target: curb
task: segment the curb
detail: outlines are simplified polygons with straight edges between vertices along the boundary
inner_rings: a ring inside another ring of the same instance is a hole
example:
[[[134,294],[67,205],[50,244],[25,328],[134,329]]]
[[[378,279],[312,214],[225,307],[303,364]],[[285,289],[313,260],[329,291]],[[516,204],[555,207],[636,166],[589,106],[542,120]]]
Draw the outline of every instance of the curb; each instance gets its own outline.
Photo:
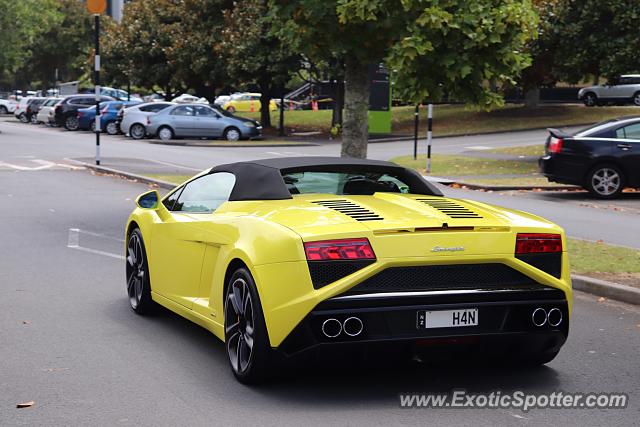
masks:
[[[579,275],[572,275],[572,283],[573,289],[601,296],[631,304],[640,305],[640,289],[628,286],[602,280]]]
[[[232,144],[201,143],[195,142],[160,142],[155,140],[145,141],[150,144],[172,146],[184,146],[199,147],[222,148],[245,148],[268,147],[289,147],[312,146],[317,146],[322,145],[321,143],[301,142],[296,142],[284,144],[270,143],[260,143],[252,144],[248,143]]]
[[[176,184],[165,181],[147,177],[142,175],[126,172],[111,168],[92,164],[73,159],[68,159],[75,163],[93,171],[101,173],[109,174],[136,181],[157,186],[166,189],[172,189],[176,187]]]
[[[472,184],[463,182],[453,181],[451,182],[441,183],[448,186],[453,186],[455,185],[469,189],[474,190],[497,191],[508,191],[517,190],[530,191],[534,190],[545,191],[578,190],[582,189],[581,187],[573,186],[488,186],[477,184]]]

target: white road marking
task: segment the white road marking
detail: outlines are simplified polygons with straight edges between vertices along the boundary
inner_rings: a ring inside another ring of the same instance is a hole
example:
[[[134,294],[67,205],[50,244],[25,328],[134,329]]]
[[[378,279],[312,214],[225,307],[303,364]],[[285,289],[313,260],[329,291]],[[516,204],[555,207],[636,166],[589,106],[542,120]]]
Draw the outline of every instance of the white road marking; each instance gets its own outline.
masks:
[[[73,170],[83,170],[86,168],[82,166],[78,166],[62,163],[56,163],[56,167],[57,166],[70,169]]]
[[[203,169],[194,168],[180,165],[168,162],[161,161],[153,159],[147,159],[150,161],[167,166],[169,166],[183,169],[188,170],[195,171],[199,172],[203,170]]]
[[[51,168],[55,166],[76,170],[84,169],[84,167],[61,163],[56,163],[51,161],[40,159],[28,159],[32,162],[40,166],[27,166],[14,164],[2,161],[0,161],[0,167],[4,166],[15,170],[22,171],[37,171]]]
[[[84,247],[80,246],[80,233],[103,237],[110,238],[114,240],[120,240],[118,239],[96,233],[87,232],[76,228],[70,228],[68,234],[68,242],[67,247],[73,249],[100,255],[117,259],[122,260],[126,258],[122,255],[108,252]]]

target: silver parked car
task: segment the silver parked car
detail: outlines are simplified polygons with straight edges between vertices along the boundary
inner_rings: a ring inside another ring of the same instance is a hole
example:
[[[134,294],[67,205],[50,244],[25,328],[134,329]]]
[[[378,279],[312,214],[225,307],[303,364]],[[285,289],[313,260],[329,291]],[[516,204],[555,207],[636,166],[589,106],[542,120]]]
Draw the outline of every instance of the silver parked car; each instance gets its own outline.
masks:
[[[578,98],[583,101],[586,106],[604,105],[608,103],[624,104],[631,103],[640,107],[640,74],[632,74],[630,75],[623,75],[609,81],[604,85],[599,85],[582,88],[578,93]]]
[[[125,108],[122,112],[122,118],[119,127],[121,132],[135,139],[143,139],[147,134],[146,126],[147,124],[147,117],[153,115],[166,108],[175,104],[171,102],[161,101],[163,102],[150,102]]]
[[[201,138],[223,138],[229,141],[254,138],[261,136],[261,125],[256,121],[235,116],[221,109],[201,104],[183,104],[167,108],[154,115],[147,117],[147,133],[152,136],[157,136],[162,140],[170,140],[174,138],[190,137]]]

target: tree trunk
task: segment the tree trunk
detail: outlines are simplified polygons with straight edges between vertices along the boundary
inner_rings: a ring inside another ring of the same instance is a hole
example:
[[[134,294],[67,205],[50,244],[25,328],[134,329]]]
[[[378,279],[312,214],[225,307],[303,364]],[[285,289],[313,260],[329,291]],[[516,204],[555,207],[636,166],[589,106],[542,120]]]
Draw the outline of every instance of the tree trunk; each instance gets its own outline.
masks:
[[[260,122],[263,128],[269,128],[273,125],[271,125],[270,109],[269,111],[271,97],[270,92],[267,87],[262,87],[261,90],[262,91],[260,101],[260,118],[261,116]]]
[[[525,91],[525,106],[528,108],[536,108],[539,106],[540,98],[540,89],[537,87],[531,87]]]
[[[332,116],[332,128],[338,125],[342,126],[343,122],[344,95],[344,77],[340,76],[335,80],[334,87],[334,104]]]
[[[359,62],[354,58],[351,57],[346,60],[345,79],[345,84],[344,117],[341,156],[343,157],[366,158],[367,154],[368,132],[369,78],[368,80],[368,66]]]

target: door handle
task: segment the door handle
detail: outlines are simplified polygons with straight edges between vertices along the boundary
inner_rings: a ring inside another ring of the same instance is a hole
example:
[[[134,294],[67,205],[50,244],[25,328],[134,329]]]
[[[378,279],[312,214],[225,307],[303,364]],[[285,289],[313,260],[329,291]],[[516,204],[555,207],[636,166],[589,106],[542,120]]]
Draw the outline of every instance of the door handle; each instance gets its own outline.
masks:
[[[628,144],[618,144],[617,147],[620,148],[625,151],[630,149],[631,147],[632,149],[632,145]]]

